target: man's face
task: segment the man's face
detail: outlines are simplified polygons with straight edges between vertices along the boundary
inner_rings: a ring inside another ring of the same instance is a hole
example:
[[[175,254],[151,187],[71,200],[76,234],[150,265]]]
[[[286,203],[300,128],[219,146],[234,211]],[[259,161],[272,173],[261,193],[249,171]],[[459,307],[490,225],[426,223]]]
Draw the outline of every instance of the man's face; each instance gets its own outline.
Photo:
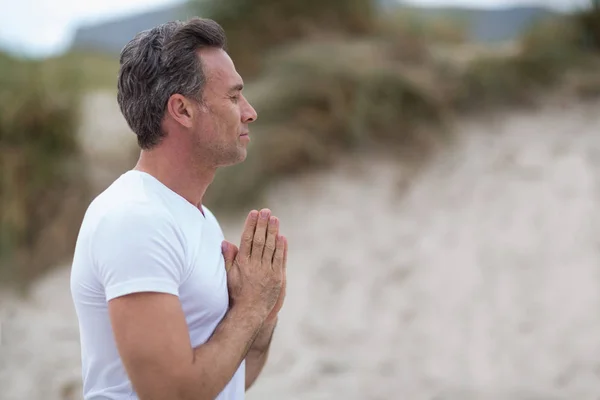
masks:
[[[197,143],[198,156],[211,163],[216,167],[230,165],[243,161],[247,154],[247,146],[250,140],[249,133],[249,124],[258,118],[256,112],[242,94],[243,80],[236,70],[233,62],[229,56],[223,49],[202,49],[201,53],[203,70],[206,77],[200,115],[196,122]]]

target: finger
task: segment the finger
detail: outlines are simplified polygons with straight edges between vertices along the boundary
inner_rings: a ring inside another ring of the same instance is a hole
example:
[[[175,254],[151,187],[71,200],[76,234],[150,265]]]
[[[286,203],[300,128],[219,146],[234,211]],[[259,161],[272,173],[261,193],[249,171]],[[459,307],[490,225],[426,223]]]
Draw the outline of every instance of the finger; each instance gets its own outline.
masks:
[[[278,231],[276,242],[283,241],[283,255],[282,268],[286,268],[287,266],[287,261],[288,243],[287,238],[283,235],[279,235]],[[274,262],[274,258],[275,254],[273,254],[273,260]]]
[[[241,287],[240,282],[241,280],[240,275],[240,271],[239,267],[235,264],[233,264],[230,270],[226,273],[228,291],[230,303],[230,308],[234,303],[235,299],[238,294]]]
[[[269,218],[271,213],[269,209],[262,209],[256,225],[256,229],[254,233],[254,237],[252,243],[251,259],[254,262],[260,263],[262,260],[263,252],[265,244],[266,239],[266,235]]]
[[[288,243],[287,238],[283,237],[284,241],[284,251],[283,268],[287,268],[287,263],[288,247]]]
[[[283,266],[281,271],[282,275],[282,282],[280,296],[282,300],[285,299],[286,293],[287,280],[285,263],[284,261],[284,266]]]
[[[276,248],[273,257],[273,267],[275,271],[282,271],[284,262],[285,241],[285,237],[281,235],[278,235],[276,243]]]
[[[226,271],[229,272],[233,263],[238,252],[238,247],[233,244],[229,242],[224,240],[222,243],[222,252],[224,259]]]
[[[272,266],[273,258],[276,246],[277,237],[279,232],[279,221],[277,217],[271,216],[268,224],[265,246],[263,253],[263,262]]]
[[[282,235],[283,243],[284,241],[283,261],[282,269],[283,279],[283,290],[285,290],[286,279],[287,265],[287,264],[288,242],[286,237]]]
[[[258,211],[252,210],[247,217],[242,235],[239,252],[240,258],[247,261],[250,259],[252,248],[252,243],[257,222],[258,216]]]
[[[284,246],[283,263],[281,271],[282,275],[282,283],[280,295],[282,303],[281,307],[286,296],[287,276],[287,255],[288,243],[287,238],[286,238],[282,236],[284,242]]]

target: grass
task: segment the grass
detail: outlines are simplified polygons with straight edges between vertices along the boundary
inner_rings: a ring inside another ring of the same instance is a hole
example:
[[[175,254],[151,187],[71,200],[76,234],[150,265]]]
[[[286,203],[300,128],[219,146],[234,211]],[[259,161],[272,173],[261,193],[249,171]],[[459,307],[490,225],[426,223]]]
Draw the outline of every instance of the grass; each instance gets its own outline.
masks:
[[[469,106],[482,105],[486,107],[523,106],[533,103],[542,95],[563,84],[568,73],[572,72],[593,70],[597,66],[598,54],[585,45],[585,30],[575,17],[563,17],[540,22],[525,34],[519,43],[520,51],[508,57],[481,57],[470,63],[464,75],[464,88],[465,96],[462,100]]]
[[[264,66],[262,57],[271,51],[289,43],[314,38],[320,38],[333,35],[346,37],[369,34],[373,30],[375,8],[373,0],[304,0],[300,2],[295,0],[192,0],[191,7],[197,9],[199,14],[217,20],[227,32],[229,46],[228,50],[241,74],[247,78],[257,76]]]
[[[93,52],[74,51],[44,60],[44,67],[48,74],[55,76],[63,74],[65,70],[77,71],[71,78],[72,82],[71,85],[83,90],[108,89],[117,89],[117,77],[119,66],[118,56],[104,54]]]
[[[82,206],[86,199],[86,185],[76,137],[79,91],[77,70],[71,64],[56,69],[45,62],[21,60],[0,53],[0,211],[0,275],[2,282],[28,282],[51,266],[69,257],[73,247],[76,224],[82,212]]]
[[[212,10],[227,30],[234,59],[246,81],[248,97],[260,115],[254,126],[247,161],[219,171],[207,194],[207,205],[216,210],[264,206],[262,195],[274,183],[289,176],[330,166],[339,155],[372,150],[386,151],[406,165],[423,165],[441,142],[451,140],[451,122],[465,113],[530,105],[554,88],[570,83],[582,97],[600,96],[598,17],[599,5],[566,18],[542,22],[506,51],[481,49],[467,42],[459,24],[436,19],[416,20],[408,14],[393,14],[375,18],[369,0],[307,2],[231,1],[222,1]],[[1,281],[29,282],[49,268],[70,257],[81,218],[90,194],[76,137],[79,97],[82,91],[116,87],[118,59],[98,54],[71,53],[41,62],[19,60],[0,54],[0,262]],[[285,21],[281,15],[295,17]]]
[[[583,45],[588,48],[595,51],[600,51],[600,0],[590,0],[589,8],[578,11],[574,16],[574,22],[580,29],[582,36],[581,40]]]
[[[440,141],[451,140],[449,123],[463,114],[508,107],[524,107],[533,105],[547,93],[565,84],[570,73],[591,72],[591,76],[598,77],[594,71],[598,58],[585,44],[580,16],[544,21],[535,26],[509,52],[483,51],[460,63],[453,59],[454,50],[468,46],[463,40],[459,29],[431,30],[420,20],[415,28],[409,23],[394,25],[384,18],[375,33],[363,38],[325,39],[314,41],[295,42],[270,54],[263,59],[265,69],[248,87],[248,97],[258,111],[259,118],[252,128],[253,139],[246,162],[220,171],[209,189],[207,201],[211,207],[225,209],[258,206],[264,200],[262,196],[271,184],[286,177],[328,166],[335,161],[337,155],[376,147],[390,152],[405,165],[425,162]],[[600,93],[600,89],[591,90],[589,85],[600,80],[586,79],[579,89],[587,88],[587,94]],[[444,53],[436,52],[440,47],[449,50]]]
[[[407,8],[400,8],[385,14],[379,17],[377,21],[378,30],[387,35],[391,35],[397,38],[404,38],[428,43],[463,44],[467,42],[469,36],[467,23],[468,19],[460,15],[449,15],[445,14],[441,15],[423,13]]]
[[[253,139],[246,162],[220,171],[208,192],[207,203],[216,208],[232,208],[249,205],[262,200],[260,196],[271,183],[286,176],[329,165],[333,162],[338,154],[375,148],[385,148],[404,158],[413,157],[415,162],[425,160],[431,145],[431,127],[438,131],[445,125],[446,113],[442,76],[423,69],[419,63],[410,66],[400,65],[393,60],[399,55],[393,43],[377,40],[331,41],[315,44],[301,44],[289,47],[268,59],[269,68],[248,87],[248,97],[258,111],[259,118],[252,128]]]

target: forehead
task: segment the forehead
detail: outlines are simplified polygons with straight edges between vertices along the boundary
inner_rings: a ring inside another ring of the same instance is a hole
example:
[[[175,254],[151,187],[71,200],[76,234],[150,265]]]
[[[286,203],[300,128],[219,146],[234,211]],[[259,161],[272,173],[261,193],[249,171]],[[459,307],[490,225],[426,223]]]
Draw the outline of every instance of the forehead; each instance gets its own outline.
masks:
[[[207,86],[220,87],[220,86],[229,87],[242,83],[242,79],[236,70],[233,62],[229,55],[222,49],[209,48],[200,50],[199,54],[202,60],[203,70],[207,80]]]

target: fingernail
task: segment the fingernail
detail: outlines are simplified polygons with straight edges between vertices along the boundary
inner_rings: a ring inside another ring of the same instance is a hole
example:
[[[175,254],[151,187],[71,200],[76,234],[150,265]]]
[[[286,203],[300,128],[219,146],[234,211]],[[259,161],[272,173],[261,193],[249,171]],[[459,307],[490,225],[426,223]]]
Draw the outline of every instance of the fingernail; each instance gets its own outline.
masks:
[[[251,211],[249,214],[249,221],[251,222],[255,222],[257,220],[258,212],[256,211]]]
[[[260,214],[261,216],[261,218],[265,219],[267,218],[269,214],[268,210],[262,210]]]
[[[277,223],[277,218],[272,216],[271,215],[269,222],[272,225],[276,225]]]
[[[228,248],[228,244],[227,242],[223,242],[222,245],[222,250],[223,252],[227,252]]]

